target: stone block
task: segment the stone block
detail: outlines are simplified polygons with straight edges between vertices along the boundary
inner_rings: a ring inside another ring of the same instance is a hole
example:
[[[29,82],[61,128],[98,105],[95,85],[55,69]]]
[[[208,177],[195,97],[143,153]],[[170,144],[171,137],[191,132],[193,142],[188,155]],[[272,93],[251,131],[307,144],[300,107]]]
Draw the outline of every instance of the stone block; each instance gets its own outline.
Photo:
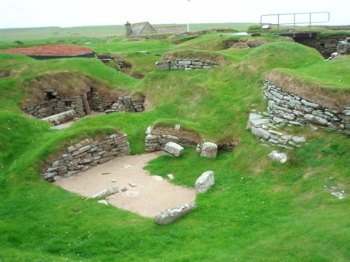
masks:
[[[164,147],[164,151],[169,154],[175,157],[179,157],[182,156],[184,149],[183,147],[178,144],[177,144],[173,142],[168,142]]]
[[[199,177],[198,178],[195,183],[195,189],[197,193],[204,193],[210,190],[210,189],[215,183],[214,172],[212,171],[206,171]]]
[[[216,158],[218,150],[218,146],[214,143],[210,142],[204,142],[201,147],[201,151],[200,155],[201,157],[210,158]]]

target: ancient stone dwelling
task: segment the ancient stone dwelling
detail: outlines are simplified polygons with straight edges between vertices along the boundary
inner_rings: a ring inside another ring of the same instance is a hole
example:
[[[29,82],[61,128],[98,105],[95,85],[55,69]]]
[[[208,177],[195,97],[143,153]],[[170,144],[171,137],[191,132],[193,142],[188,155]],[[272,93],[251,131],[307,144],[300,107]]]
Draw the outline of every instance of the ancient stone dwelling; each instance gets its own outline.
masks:
[[[109,90],[102,84],[91,79],[85,76],[71,73],[57,73],[42,76],[37,78],[30,83],[32,90],[25,101],[23,101],[22,107],[25,112],[33,116],[41,119],[69,111],[74,111],[75,117],[82,117],[91,113],[92,111],[109,113],[116,112],[140,112],[144,111],[144,105],[145,97],[142,95],[130,95],[124,92],[120,91]]]
[[[175,25],[164,25],[154,26],[152,25],[148,22],[134,23],[132,24],[128,22],[125,25],[126,37],[140,37],[149,35],[160,34],[179,34],[187,32],[187,26],[183,24]]]

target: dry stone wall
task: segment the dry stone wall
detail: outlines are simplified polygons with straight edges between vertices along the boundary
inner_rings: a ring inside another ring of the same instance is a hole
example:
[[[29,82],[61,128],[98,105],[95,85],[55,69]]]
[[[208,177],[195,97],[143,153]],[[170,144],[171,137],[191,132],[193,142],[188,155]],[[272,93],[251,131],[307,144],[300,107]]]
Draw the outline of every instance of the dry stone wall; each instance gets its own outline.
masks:
[[[68,177],[74,175],[80,171],[86,170],[95,166],[109,161],[116,157],[121,156],[130,155],[130,149],[126,134],[116,133],[99,140],[94,140],[90,138],[81,141],[67,148],[63,154],[49,165],[49,166],[42,175],[44,179],[50,182],[56,181],[64,177]]]
[[[218,64],[214,62],[210,61],[204,61],[196,59],[175,59],[171,60],[163,60],[156,63],[157,68],[163,70],[185,70],[204,69],[209,69],[219,65]]]
[[[144,111],[144,107],[145,97],[140,95],[134,97],[126,95],[115,98],[111,96],[109,97],[89,87],[88,86],[82,94],[69,97],[62,97],[55,89],[46,90],[46,94],[42,100],[38,103],[24,107],[23,109],[26,113],[31,115],[40,119],[59,114],[67,111],[74,110],[77,117],[82,117],[91,113],[91,111],[111,113],[112,112],[140,112]]]
[[[264,96],[268,103],[268,113],[275,123],[284,124],[289,124],[302,126],[303,125],[310,124],[322,127],[331,130],[337,130],[350,135],[350,105],[346,106],[339,110],[328,108],[312,101],[307,100],[292,93],[284,91],[280,87],[276,86],[270,81],[266,80],[263,87],[264,91]]]
[[[146,152],[154,152],[163,150],[167,143],[172,142],[182,146],[189,146],[196,147],[201,141],[200,137],[193,133],[186,131],[176,131],[169,128],[157,129],[153,129],[149,127],[146,132],[145,145],[146,143]]]

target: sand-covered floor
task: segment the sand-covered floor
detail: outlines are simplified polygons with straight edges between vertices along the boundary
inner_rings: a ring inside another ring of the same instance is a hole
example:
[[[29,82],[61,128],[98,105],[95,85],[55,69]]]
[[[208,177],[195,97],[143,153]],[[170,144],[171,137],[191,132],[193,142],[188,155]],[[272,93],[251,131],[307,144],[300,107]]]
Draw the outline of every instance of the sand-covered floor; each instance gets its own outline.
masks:
[[[118,157],[104,164],[95,167],[70,177],[62,179],[53,183],[67,190],[86,197],[91,197],[100,192],[112,186],[118,186],[119,192],[106,198],[109,203],[119,208],[133,212],[146,217],[153,217],[160,212],[167,209],[177,207],[190,202],[194,202],[196,195],[195,190],[175,185],[165,180],[158,176],[150,176],[148,172],[143,169],[149,161],[159,156],[160,152],[131,156]]]

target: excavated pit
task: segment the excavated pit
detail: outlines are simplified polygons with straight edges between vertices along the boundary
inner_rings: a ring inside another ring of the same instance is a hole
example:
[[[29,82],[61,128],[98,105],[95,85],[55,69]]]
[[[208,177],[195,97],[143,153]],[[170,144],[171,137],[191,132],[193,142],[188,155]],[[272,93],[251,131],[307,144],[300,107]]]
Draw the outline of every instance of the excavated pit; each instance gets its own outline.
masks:
[[[110,90],[102,83],[80,74],[63,72],[40,76],[29,82],[27,90],[26,98],[21,105],[24,112],[37,118],[43,119],[50,122],[55,125],[59,125],[71,121],[76,118],[80,118],[96,112],[102,113],[123,112],[143,112],[145,109],[144,105],[146,97],[142,94],[129,94],[128,92],[119,90]]]

